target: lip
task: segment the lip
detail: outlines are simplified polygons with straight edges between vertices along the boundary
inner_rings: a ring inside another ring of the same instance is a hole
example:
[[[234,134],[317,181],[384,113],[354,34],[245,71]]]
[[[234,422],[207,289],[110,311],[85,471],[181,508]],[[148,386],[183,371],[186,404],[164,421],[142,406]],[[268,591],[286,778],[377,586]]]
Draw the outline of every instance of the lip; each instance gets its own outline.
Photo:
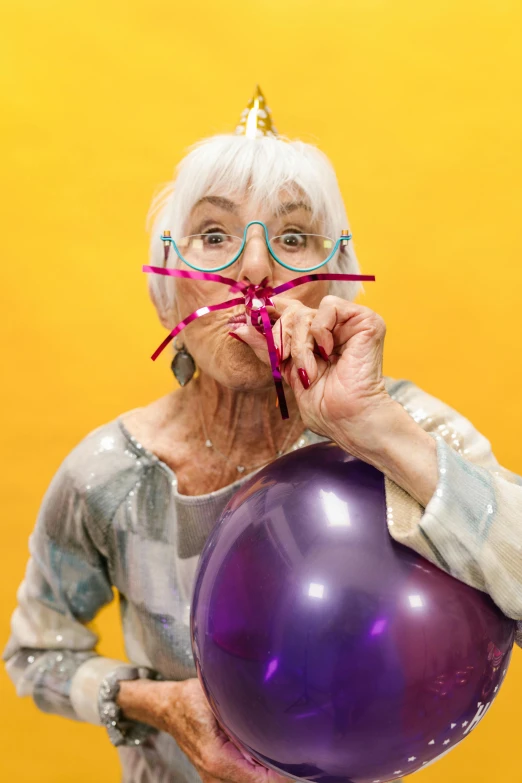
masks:
[[[247,323],[246,314],[244,313],[230,317],[228,321],[228,325],[232,331]],[[279,316],[274,312],[268,312],[269,318],[272,326],[279,320]]]

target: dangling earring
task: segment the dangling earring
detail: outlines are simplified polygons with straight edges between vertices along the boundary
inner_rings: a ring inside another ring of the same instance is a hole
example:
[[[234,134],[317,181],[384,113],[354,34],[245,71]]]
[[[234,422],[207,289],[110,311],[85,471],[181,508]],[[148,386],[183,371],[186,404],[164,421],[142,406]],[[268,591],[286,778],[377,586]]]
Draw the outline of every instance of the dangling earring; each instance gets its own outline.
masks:
[[[195,373],[196,369],[195,361],[190,353],[186,349],[184,345],[179,346],[175,345],[176,353],[171,364],[171,369],[180,386],[184,387],[191,380]]]

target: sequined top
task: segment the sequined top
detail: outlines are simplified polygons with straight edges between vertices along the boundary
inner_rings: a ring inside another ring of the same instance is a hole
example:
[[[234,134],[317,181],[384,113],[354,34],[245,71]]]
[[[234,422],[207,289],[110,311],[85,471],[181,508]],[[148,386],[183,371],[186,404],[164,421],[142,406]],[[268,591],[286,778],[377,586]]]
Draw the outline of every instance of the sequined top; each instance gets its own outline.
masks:
[[[122,663],[96,654],[97,637],[88,625],[101,608],[113,599],[113,587],[118,591],[127,657],[133,664],[153,669],[168,680],[195,677],[189,630],[190,601],[198,558],[207,537],[228,500],[247,477],[217,491],[197,497],[179,494],[175,473],[128,433],[119,418],[93,431],[66,457],[45,495],[30,542],[31,555],[12,621],[12,634],[3,656],[19,696],[31,696],[40,710],[99,724],[98,697],[101,682]],[[487,440],[463,417],[410,382],[387,380],[388,391],[424,429],[437,438],[439,476],[436,490],[425,510],[390,479],[385,480],[389,531],[393,537],[472,586],[487,592],[506,614],[519,621],[517,640],[522,645],[522,479],[497,464]],[[160,732],[144,744],[119,748],[126,783],[199,783],[200,777],[170,736]],[[321,440],[311,432],[305,432],[294,448]]]

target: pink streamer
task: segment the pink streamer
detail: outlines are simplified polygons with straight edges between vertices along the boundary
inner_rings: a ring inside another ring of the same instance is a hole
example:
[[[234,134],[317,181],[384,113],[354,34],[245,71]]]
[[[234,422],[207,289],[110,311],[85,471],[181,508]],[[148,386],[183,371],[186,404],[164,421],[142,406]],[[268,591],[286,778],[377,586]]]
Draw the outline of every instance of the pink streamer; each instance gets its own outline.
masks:
[[[309,282],[322,280],[365,281],[374,281],[376,276],[335,273],[313,273],[302,275],[274,288],[268,285],[268,277],[259,284],[252,284],[235,280],[215,273],[166,268],[147,265],[142,268],[144,272],[189,279],[204,280],[227,285],[231,293],[239,292],[241,295],[218,304],[199,308],[178,323],[152,355],[152,360],[156,360],[164,349],[189,323],[211,312],[229,308],[240,304],[244,304],[247,319],[266,339],[271,368],[279,405],[283,419],[289,418],[280,368],[280,361],[274,339],[267,306],[273,306],[273,296]],[[280,325],[281,337],[281,357],[282,355],[282,325]]]

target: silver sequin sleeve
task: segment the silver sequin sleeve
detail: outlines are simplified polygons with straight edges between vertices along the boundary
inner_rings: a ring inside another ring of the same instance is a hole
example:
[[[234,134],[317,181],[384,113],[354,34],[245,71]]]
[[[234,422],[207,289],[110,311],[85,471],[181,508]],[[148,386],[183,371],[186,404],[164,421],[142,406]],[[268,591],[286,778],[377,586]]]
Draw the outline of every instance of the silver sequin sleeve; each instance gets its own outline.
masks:
[[[489,442],[467,419],[439,400],[427,394],[411,383],[404,381],[395,386],[393,395],[418,424],[437,440],[438,480],[435,492],[425,509],[391,481],[386,482],[389,531],[392,537],[421,554],[460,580],[489,594],[506,615],[518,621],[517,643],[522,646],[522,478],[498,464]]]
[[[65,460],[54,478],[44,498],[30,542],[30,556],[25,577],[18,591],[18,604],[12,618],[12,633],[3,656],[7,670],[20,696],[30,696],[41,710],[75,719],[99,723],[97,704],[99,685],[108,674],[122,663],[96,655],[97,635],[87,626],[102,607],[112,601],[113,597],[101,535],[89,512],[85,487],[78,486],[74,469],[74,455]]]
[[[12,634],[3,658],[20,695],[31,695],[40,709],[99,724],[98,696],[103,682],[110,684],[122,663],[95,654],[97,638],[88,625],[117,590],[127,655],[134,667],[149,669],[170,681],[196,677],[190,639],[190,605],[199,556],[206,539],[227,503],[248,476],[206,495],[188,496],[179,492],[174,472],[133,437],[118,418],[87,435],[62,464],[45,497],[30,544],[31,557],[12,620]],[[468,584],[489,593],[505,613],[519,621],[517,641],[522,644],[522,479],[499,465],[487,440],[463,417],[410,382],[386,379],[388,391],[424,430],[437,439],[438,483],[433,496],[425,509],[393,482],[385,479],[390,535]],[[119,748],[124,781],[202,783],[197,771],[170,735],[160,732],[146,743]],[[306,431],[293,448],[316,442],[318,436]],[[103,710],[112,708],[101,689]]]

